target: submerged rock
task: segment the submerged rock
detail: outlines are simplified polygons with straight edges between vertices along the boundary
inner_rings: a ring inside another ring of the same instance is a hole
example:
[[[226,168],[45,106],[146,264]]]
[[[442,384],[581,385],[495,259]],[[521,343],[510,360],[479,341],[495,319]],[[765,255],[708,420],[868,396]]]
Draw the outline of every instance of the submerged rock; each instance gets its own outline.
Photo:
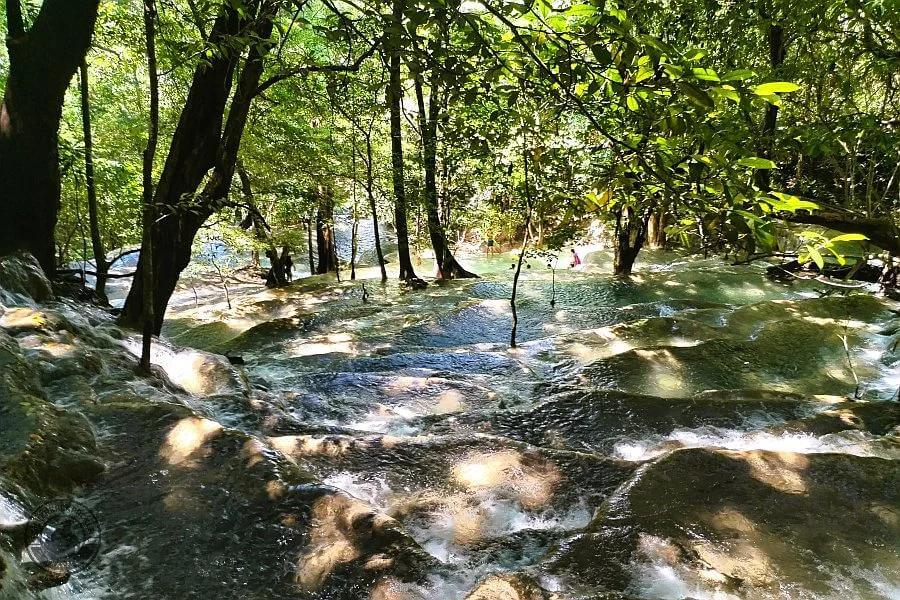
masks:
[[[890,580],[900,573],[900,482],[900,465],[896,461],[839,454],[805,454],[752,451],[742,452],[690,448],[672,453],[641,469],[632,481],[622,487],[605,505],[586,532],[564,549],[554,561],[554,570],[583,581],[656,597],[660,583],[653,576],[665,568],[686,592],[773,596],[835,593],[845,585],[876,595],[878,583],[872,573],[881,573]]]
[[[479,584],[466,598],[466,600],[552,600],[555,596],[542,589],[532,580],[523,576],[514,574],[510,575],[492,575]]]

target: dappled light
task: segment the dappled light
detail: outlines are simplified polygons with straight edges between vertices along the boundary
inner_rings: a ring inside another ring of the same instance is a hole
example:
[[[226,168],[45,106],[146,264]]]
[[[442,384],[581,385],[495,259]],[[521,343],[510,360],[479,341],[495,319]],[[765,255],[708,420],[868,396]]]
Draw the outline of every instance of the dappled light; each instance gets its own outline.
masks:
[[[452,475],[456,482],[473,491],[487,490],[509,494],[521,503],[524,508],[536,509],[546,505],[550,501],[561,478],[558,469],[550,461],[536,460],[525,460],[524,456],[514,451],[503,451],[492,453],[471,455],[453,466]]]
[[[220,423],[211,420],[193,417],[189,417],[179,421],[166,435],[162,446],[159,451],[160,456],[171,465],[176,466],[189,467],[197,465],[199,460],[207,456],[210,451],[206,444],[222,432],[223,427]]]
[[[365,549],[362,544],[387,525],[390,519],[382,515],[373,514],[370,508],[363,503],[342,494],[326,494],[315,501],[312,507],[309,541],[306,549],[298,560],[295,581],[305,590],[315,590],[321,587],[325,580],[338,566],[355,560],[363,556]],[[368,568],[377,570],[389,565],[389,557],[376,555],[367,557]]]
[[[264,0],[4,0],[0,49],[0,597],[18,600],[207,599],[302,600],[815,600],[900,598],[900,46],[896,0],[721,2],[698,0],[386,1]]]

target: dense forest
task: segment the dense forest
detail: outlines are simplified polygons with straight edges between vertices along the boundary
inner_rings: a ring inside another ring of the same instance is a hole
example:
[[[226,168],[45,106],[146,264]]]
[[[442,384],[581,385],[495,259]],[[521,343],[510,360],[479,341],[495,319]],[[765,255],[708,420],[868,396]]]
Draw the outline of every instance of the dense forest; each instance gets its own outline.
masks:
[[[1,0],[0,90],[0,556],[0,598],[277,597],[407,599],[898,597],[900,527],[900,333],[900,4],[895,0],[521,0]],[[47,531],[81,534],[68,555]],[[820,524],[835,541],[815,537]]]

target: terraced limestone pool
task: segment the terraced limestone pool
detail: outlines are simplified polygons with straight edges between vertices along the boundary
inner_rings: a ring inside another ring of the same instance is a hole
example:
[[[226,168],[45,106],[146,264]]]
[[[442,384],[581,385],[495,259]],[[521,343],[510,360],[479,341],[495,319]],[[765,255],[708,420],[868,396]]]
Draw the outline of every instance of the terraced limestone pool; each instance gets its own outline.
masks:
[[[194,307],[187,294],[171,313],[154,360],[182,390],[128,381],[129,394],[113,395],[121,380],[91,381],[102,408],[87,410],[108,468],[101,481],[85,488],[84,499],[101,515],[106,532],[101,560],[52,594],[62,597],[441,599],[758,598],[900,598],[900,431],[897,305],[866,294],[842,293],[816,282],[786,286],[765,281],[761,267],[732,267],[719,260],[653,254],[630,281],[608,277],[608,255],[593,253],[584,271],[552,271],[534,261],[521,281],[519,348],[509,349],[509,259],[469,261],[482,278],[407,291],[364,270],[360,282],[308,277],[283,290],[241,290],[230,311],[221,302]],[[183,347],[244,358],[235,376],[209,355]]]

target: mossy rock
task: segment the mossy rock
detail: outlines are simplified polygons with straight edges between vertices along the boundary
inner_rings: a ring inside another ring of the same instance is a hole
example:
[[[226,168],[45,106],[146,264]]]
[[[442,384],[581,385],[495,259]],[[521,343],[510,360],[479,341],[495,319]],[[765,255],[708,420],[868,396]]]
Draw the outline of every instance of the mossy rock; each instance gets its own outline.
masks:
[[[6,305],[28,304],[32,302],[41,302],[51,299],[53,295],[52,286],[35,258],[27,253],[16,253],[0,258],[0,302]]]

